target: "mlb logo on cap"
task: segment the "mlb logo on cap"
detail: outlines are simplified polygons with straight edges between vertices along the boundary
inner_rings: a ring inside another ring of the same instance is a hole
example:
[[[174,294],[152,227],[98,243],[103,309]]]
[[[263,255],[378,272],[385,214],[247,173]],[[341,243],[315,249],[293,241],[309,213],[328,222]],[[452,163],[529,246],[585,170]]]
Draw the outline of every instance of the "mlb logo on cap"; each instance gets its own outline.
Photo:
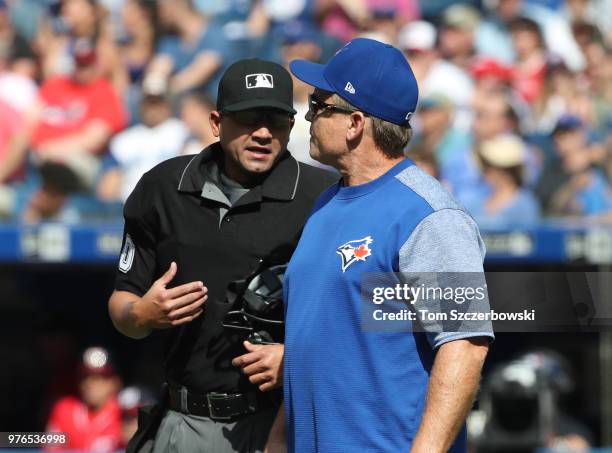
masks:
[[[246,76],[246,85],[247,89],[258,88],[274,88],[273,80],[273,76],[269,74],[264,74],[260,73],[258,74],[250,74]]]
[[[289,72],[282,66],[273,62],[253,58],[236,61],[224,73],[219,83],[217,101],[217,110],[221,112],[234,112],[253,109],[274,109],[283,111],[293,116],[297,112],[293,107],[293,83]]]

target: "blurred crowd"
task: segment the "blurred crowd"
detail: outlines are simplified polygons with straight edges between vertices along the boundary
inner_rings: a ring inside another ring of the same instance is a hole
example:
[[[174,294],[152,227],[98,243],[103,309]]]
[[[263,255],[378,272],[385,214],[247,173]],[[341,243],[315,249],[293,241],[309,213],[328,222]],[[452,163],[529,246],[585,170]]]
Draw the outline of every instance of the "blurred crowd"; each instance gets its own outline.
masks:
[[[595,437],[587,424],[572,415],[567,406],[568,396],[575,392],[577,384],[574,370],[568,359],[560,353],[547,349],[534,349],[515,355],[509,360],[497,363],[484,379],[479,396],[479,409],[472,411],[467,420],[469,451],[473,453],[530,453],[546,447],[550,453],[583,453],[596,444]],[[138,419],[153,410],[153,406],[161,396],[159,391],[153,391],[143,385],[125,385],[109,350],[101,346],[92,346],[85,349],[75,367],[62,368],[64,392],[51,392],[42,412],[46,415],[45,430],[49,433],[64,433],[68,441],[61,445],[49,445],[45,451],[72,451],[110,453],[123,451],[138,428]],[[65,385],[72,380],[65,375],[76,377],[73,385]]]
[[[142,386],[123,386],[122,381],[114,365],[108,350],[98,345],[85,349],[76,371],[77,379],[75,391],[62,395],[53,402],[46,425],[46,432],[66,434],[67,441],[60,445],[48,446],[45,450],[56,451],[63,450],[68,451],[113,452],[122,451],[137,430],[139,409],[151,405],[155,402],[151,392]]]
[[[412,121],[414,137],[405,152],[424,169],[441,180],[481,224],[533,223],[544,217],[590,218],[599,221],[612,221],[612,2],[605,0],[70,0],[0,0],[0,220],[36,222],[48,220],[79,222],[120,219],[122,204],[142,174],[159,162],[177,155],[196,153],[215,140],[207,120],[214,107],[218,81],[225,68],[238,59],[254,56],[286,64],[297,57],[324,62],[348,40],[360,35],[392,44],[405,52],[420,85],[420,105]],[[310,88],[295,79],[296,121],[288,148],[297,159],[318,165],[309,158],[309,125],[304,118]]]

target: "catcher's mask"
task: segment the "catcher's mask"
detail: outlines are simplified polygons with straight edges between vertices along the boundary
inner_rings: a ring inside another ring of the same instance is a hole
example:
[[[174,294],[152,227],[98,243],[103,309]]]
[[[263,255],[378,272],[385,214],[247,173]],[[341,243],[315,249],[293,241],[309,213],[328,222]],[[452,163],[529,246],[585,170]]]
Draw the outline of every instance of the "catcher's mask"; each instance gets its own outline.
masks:
[[[225,328],[242,331],[247,335],[247,340],[252,343],[267,344],[283,342],[284,337],[283,279],[287,265],[280,265],[267,267],[262,260],[257,269],[244,279],[230,282],[227,291],[227,302],[232,306],[222,322]]]

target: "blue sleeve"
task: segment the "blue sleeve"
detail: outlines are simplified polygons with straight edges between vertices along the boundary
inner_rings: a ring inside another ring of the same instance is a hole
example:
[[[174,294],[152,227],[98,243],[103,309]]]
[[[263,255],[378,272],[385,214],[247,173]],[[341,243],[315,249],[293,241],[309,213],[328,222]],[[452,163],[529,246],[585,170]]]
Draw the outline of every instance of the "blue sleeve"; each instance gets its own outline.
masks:
[[[198,48],[198,52],[209,51],[217,52],[223,59],[228,58],[230,46],[224,30],[222,26],[216,22],[211,22],[199,43]]]
[[[160,54],[167,55],[174,58],[176,53],[176,38],[168,36],[161,38],[157,46],[156,50],[156,54]]]
[[[117,160],[113,155],[112,152],[108,152],[110,153],[107,153],[103,156],[101,164],[101,168],[102,172],[105,172],[111,169],[118,167],[120,167],[120,163]]]

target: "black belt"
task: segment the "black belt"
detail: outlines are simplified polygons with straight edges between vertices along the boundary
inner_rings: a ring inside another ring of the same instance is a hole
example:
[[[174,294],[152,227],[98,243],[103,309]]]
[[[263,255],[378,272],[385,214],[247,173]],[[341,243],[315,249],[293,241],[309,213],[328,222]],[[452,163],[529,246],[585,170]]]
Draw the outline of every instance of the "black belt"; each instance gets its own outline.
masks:
[[[169,386],[169,405],[170,409],[187,414],[208,417],[213,420],[228,421],[234,420],[243,416],[257,412],[262,406],[256,392],[237,393],[233,394],[211,392],[204,394],[193,393],[189,391],[184,387],[178,387]]]

